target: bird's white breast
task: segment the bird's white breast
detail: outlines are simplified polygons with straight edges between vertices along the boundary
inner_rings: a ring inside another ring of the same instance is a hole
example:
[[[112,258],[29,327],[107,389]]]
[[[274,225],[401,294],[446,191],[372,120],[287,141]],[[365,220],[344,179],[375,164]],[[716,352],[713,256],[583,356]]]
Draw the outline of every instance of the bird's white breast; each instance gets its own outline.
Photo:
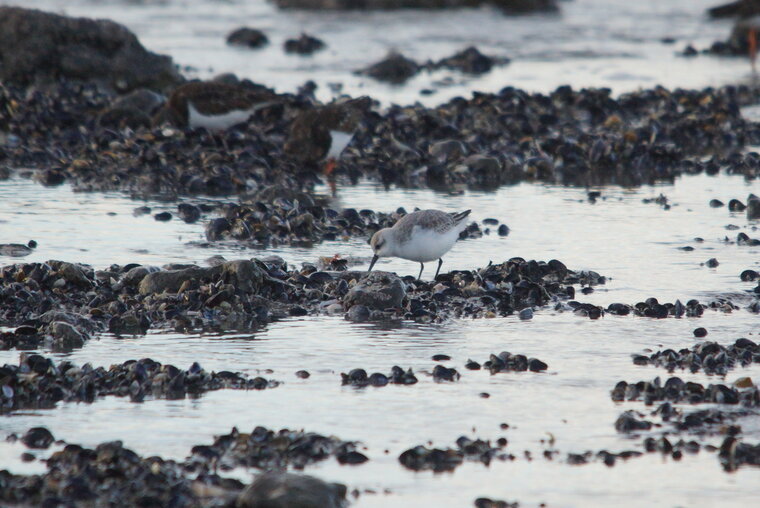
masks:
[[[201,113],[193,106],[191,102],[188,102],[188,123],[191,128],[205,128],[214,131],[224,130],[232,126],[243,122],[247,120],[251,114],[252,110],[233,110],[220,115],[205,115]]]
[[[348,145],[353,137],[353,133],[348,133],[340,131],[330,130],[331,139],[331,143],[327,158],[337,159]]]
[[[400,242],[396,247],[396,253],[397,257],[419,262],[426,262],[436,260],[440,258],[453,247],[459,236],[460,228],[454,228],[443,233],[439,233],[434,230],[425,228],[415,225],[412,230],[412,233],[406,242]]]

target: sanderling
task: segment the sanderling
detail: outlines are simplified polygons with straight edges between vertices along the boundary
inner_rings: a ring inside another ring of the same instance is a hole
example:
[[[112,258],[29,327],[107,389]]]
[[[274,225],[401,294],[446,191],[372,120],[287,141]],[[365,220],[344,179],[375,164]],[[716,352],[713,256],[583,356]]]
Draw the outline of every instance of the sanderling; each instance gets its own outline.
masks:
[[[274,94],[266,90],[249,89],[242,86],[218,81],[196,81],[181,85],[172,92],[164,107],[159,112],[154,119],[154,124],[162,123],[165,119],[179,127],[204,128],[214,132],[224,130],[234,125],[245,122],[255,111],[273,104]]]
[[[472,210],[450,213],[432,209],[413,212],[401,218],[393,227],[381,229],[374,234],[370,242],[374,253],[368,272],[371,270],[379,257],[398,257],[409,260],[420,262],[421,266],[419,280],[424,269],[424,262],[432,261],[438,259],[439,263],[434,279],[438,276],[442,263],[442,256],[451,249],[466,225],[465,220]]]

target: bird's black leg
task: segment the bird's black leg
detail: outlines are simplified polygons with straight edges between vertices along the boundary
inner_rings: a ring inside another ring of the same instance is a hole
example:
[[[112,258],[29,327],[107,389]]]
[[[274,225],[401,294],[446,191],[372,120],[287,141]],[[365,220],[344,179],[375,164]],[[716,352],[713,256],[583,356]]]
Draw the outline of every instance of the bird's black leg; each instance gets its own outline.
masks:
[[[437,279],[438,274],[439,274],[442,263],[443,263],[442,258],[439,258],[439,261],[437,270],[435,275],[434,280]]]
[[[418,280],[421,280],[421,276],[424,269],[424,264],[421,262],[420,261],[421,268],[418,276]]]

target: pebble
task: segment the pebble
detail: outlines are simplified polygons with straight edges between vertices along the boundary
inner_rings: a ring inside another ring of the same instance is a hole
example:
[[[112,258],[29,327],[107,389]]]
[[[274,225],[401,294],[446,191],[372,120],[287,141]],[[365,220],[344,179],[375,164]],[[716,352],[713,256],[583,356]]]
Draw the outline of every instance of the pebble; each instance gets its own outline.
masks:
[[[528,359],[525,355],[519,354],[514,354],[504,351],[497,355],[491,354],[489,360],[483,363],[483,368],[489,369],[492,374],[500,372],[518,371],[525,371],[530,370],[534,372],[542,371],[547,369],[548,365],[540,360],[535,358]]]
[[[171,220],[173,215],[169,212],[161,212],[154,215],[154,219],[157,221],[166,222]]]
[[[398,459],[403,466],[414,471],[432,470],[434,472],[452,471],[466,460],[477,462],[487,465],[494,459],[503,461],[514,460],[514,456],[502,451],[497,447],[492,447],[489,441],[477,439],[473,440],[462,435],[456,442],[457,447],[443,449],[426,447],[421,445],[411,448],[401,453]]]
[[[0,392],[0,412],[31,408],[52,408],[59,402],[94,402],[97,398],[109,395],[127,397],[138,403],[147,397],[177,399],[191,395],[196,396],[205,392],[222,389],[259,390],[278,387],[279,382],[261,377],[249,378],[229,371],[207,372],[196,363],[187,370],[182,370],[172,365],[163,365],[148,358],[127,361],[121,364],[112,365],[107,369],[103,367],[93,367],[89,364],[78,366],[64,360],[57,364],[41,355],[22,353],[18,365],[5,364],[0,369],[2,388]],[[37,373],[32,379],[27,378],[29,372]]]
[[[342,385],[351,385],[356,387],[377,386],[375,387],[384,386],[390,383],[407,385],[414,384],[418,381],[411,368],[404,370],[400,366],[395,366],[391,368],[391,373],[387,376],[381,373],[375,373],[369,376],[365,370],[360,368],[351,370],[347,373],[341,373]]]

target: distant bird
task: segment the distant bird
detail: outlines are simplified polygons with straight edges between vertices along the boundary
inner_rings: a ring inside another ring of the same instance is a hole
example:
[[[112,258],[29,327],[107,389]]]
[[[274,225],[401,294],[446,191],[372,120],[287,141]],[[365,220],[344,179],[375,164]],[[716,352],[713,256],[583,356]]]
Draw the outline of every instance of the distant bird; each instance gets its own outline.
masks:
[[[32,253],[37,246],[37,242],[34,240],[30,240],[26,245],[22,244],[0,244],[0,255],[4,256],[15,257],[23,257],[28,255]]]
[[[257,110],[271,105],[276,96],[265,88],[253,89],[241,85],[231,84],[220,81],[197,81],[180,85],[170,95],[165,105],[154,118],[153,123],[158,124],[167,121],[178,127],[205,128],[213,132],[219,132],[246,121]]]
[[[304,163],[323,163],[323,174],[329,177],[335,169],[338,160],[345,149],[351,141],[364,115],[369,109],[372,101],[367,97],[360,98],[340,100],[328,105],[305,110],[298,115],[291,125],[284,149],[287,154]]]
[[[755,15],[760,14],[760,0],[735,0],[730,2],[706,9],[710,17],[714,18],[737,17],[749,17]]]
[[[465,220],[472,210],[452,213],[431,209],[413,212],[401,218],[393,227],[381,229],[374,234],[370,243],[374,253],[368,272],[370,273],[379,257],[396,257],[419,262],[421,266],[420,273],[416,279],[420,279],[424,268],[424,262],[432,261],[438,259],[439,263],[434,279],[438,276],[442,263],[442,256],[451,249],[467,225]]]
[[[740,18],[736,23],[732,31],[731,40],[742,41],[746,41],[748,54],[753,72],[756,72],[756,64],[758,48],[758,31],[760,31],[760,15],[754,15],[752,16]]]

